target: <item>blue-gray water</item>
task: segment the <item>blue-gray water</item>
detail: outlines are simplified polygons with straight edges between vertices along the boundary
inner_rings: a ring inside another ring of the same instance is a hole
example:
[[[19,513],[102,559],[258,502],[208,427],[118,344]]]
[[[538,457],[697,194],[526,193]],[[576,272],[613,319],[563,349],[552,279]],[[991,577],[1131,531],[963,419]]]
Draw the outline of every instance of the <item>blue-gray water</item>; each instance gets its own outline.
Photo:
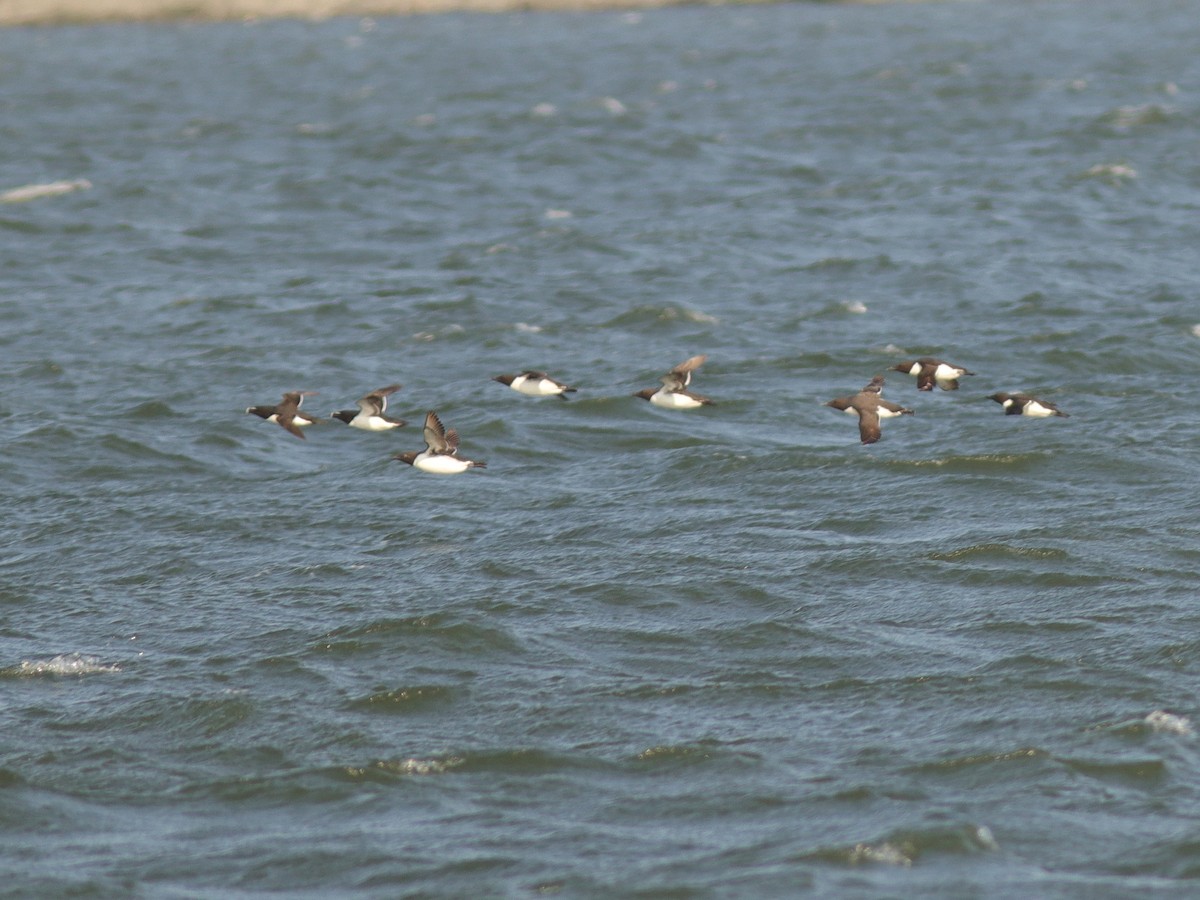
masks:
[[[1200,749],[1191,731],[1200,684],[1196,378],[1200,347],[1200,3],[1003,2],[849,7],[819,5],[209,25],[151,25],[0,31],[0,190],[83,178],[92,187],[0,207],[0,894],[25,897],[446,896],[688,897],[1181,897],[1200,880]],[[976,371],[958,392],[917,393],[914,378],[891,371],[885,395],[915,409],[864,448],[852,419],[821,404],[918,355],[939,355]],[[242,411],[291,389],[319,391],[304,408],[324,415],[393,380],[404,384],[391,409],[414,423],[390,435],[317,425],[304,442]],[[389,458],[421,444],[419,419],[436,408],[488,471],[437,478]],[[700,412],[664,412],[630,396],[693,353],[709,354],[692,387],[718,401]],[[521,397],[489,377],[538,366],[580,388],[571,402]],[[1061,405],[1070,419],[1007,418],[987,394],[1027,389]]]

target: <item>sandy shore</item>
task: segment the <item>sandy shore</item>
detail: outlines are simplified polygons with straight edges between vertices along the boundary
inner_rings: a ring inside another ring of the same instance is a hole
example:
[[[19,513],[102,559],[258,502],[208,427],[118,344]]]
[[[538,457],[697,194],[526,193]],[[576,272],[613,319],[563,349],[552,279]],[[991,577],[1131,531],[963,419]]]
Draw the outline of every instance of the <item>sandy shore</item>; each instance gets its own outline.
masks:
[[[33,25],[179,19],[210,20],[241,20],[267,18],[296,18],[321,19],[336,16],[382,16],[467,10],[493,12],[540,9],[569,10],[643,8],[684,3],[690,0],[0,0],[0,26]]]

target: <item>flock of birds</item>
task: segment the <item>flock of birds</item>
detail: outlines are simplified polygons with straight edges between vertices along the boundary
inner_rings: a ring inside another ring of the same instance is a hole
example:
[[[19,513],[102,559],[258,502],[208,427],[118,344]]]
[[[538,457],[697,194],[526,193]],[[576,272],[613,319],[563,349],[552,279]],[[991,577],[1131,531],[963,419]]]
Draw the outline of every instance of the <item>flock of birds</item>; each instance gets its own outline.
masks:
[[[877,375],[856,394],[831,400],[826,405],[858,417],[861,443],[869,445],[881,438],[881,419],[913,414],[913,410],[882,399],[884,376]],[[923,357],[915,360],[896,364],[891,369],[916,377],[918,391],[932,391],[935,385],[945,391],[958,390],[960,378],[976,374],[964,368],[932,357]],[[1052,403],[1024,393],[997,392],[988,397],[1002,405],[1006,415],[1021,415],[1040,418],[1055,416],[1069,417]]]
[[[446,429],[435,410],[427,412],[423,426],[424,450],[399,453],[392,458],[433,474],[457,474],[473,469],[486,469],[486,462],[458,456],[460,438],[455,428]],[[824,404],[858,418],[861,443],[870,445],[881,438],[881,419],[913,414],[913,410],[883,399],[884,376],[878,374],[856,394],[831,400]],[[690,390],[693,373],[707,360],[707,354],[695,355],[677,365],[660,378],[661,385],[636,392],[634,396],[666,409],[691,409],[713,404],[713,400]],[[356,401],[356,409],[336,411],[329,417],[355,428],[376,432],[403,427],[407,421],[387,416],[388,398],[402,387],[397,383],[374,390]],[[962,367],[931,357],[896,364],[892,369],[916,377],[918,391],[931,391],[935,385],[945,391],[958,390],[960,378],[976,374]],[[305,397],[315,394],[310,391],[288,391],[277,405],[249,406],[245,412],[273,422],[298,438],[305,439],[304,427],[323,421],[299,409]],[[517,374],[497,375],[493,379],[522,394],[538,397],[556,396],[564,401],[577,390],[540,371],[528,370]],[[1025,394],[999,392],[988,397],[1002,405],[1006,414],[1035,417],[1068,416],[1052,403]]]

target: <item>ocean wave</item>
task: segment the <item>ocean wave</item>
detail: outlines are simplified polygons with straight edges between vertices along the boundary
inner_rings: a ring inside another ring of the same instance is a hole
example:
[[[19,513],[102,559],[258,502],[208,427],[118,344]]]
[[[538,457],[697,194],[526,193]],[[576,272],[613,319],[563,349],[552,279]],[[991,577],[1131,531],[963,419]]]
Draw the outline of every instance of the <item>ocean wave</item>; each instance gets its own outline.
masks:
[[[1163,781],[1168,773],[1166,761],[1160,758],[1143,757],[1119,759],[1086,759],[1058,758],[1060,762],[1072,771],[1106,783],[1113,783],[1143,787]]]
[[[909,867],[926,855],[965,855],[999,850],[999,845],[987,825],[964,824],[958,826],[921,828],[897,831],[881,840],[828,847],[802,854],[800,859],[853,866],[876,864]]]
[[[1121,163],[1111,163],[1107,164],[1097,164],[1093,165],[1079,175],[1079,178],[1096,179],[1115,186],[1121,185],[1138,177],[1137,171],[1131,166]]]
[[[643,305],[631,309],[603,323],[604,328],[626,328],[639,326],[681,323],[702,324],[716,324],[719,320],[714,316],[702,311],[674,305],[659,306],[655,305]],[[668,360],[666,366],[673,365]]]
[[[17,665],[0,670],[0,676],[12,677],[71,676],[117,673],[122,671],[118,665],[102,663],[99,657],[75,653],[56,656],[47,660],[24,660]]]
[[[361,652],[373,652],[383,646],[392,646],[398,641],[418,636],[425,645],[432,641],[444,642],[448,646],[464,652],[484,651],[490,653],[500,650],[518,650],[520,644],[507,631],[455,620],[437,614],[400,619],[384,619],[362,625],[349,626],[331,631],[314,647],[320,651],[350,656]]]
[[[534,775],[563,771],[603,769],[612,768],[611,763],[583,753],[563,753],[534,748],[509,748],[468,752],[453,755],[460,761],[455,768],[472,773]]]
[[[1151,731],[1169,733],[1181,735],[1188,735],[1193,733],[1193,727],[1190,720],[1186,717],[1177,715],[1161,710],[1154,710],[1145,717],[1143,722]]]
[[[346,766],[341,770],[349,777],[356,780],[368,778],[372,775],[411,777],[426,777],[450,772],[464,765],[465,758],[457,756],[418,758],[414,757],[389,760],[379,760],[364,766]]]
[[[1034,747],[1025,747],[1014,750],[979,753],[928,762],[911,767],[908,771],[915,773],[942,773],[1008,763],[1046,760],[1052,757],[1048,752]]]
[[[442,685],[417,685],[377,691],[369,695],[350,702],[350,708],[364,711],[397,714],[401,714],[445,706],[454,699],[457,692],[453,688]]]
[[[155,420],[167,418],[175,418],[177,414],[168,403],[160,400],[146,400],[124,413],[125,417],[132,420]]]
[[[996,542],[991,542],[940,552],[929,553],[929,559],[950,562],[958,562],[977,557],[1005,558],[1010,557],[1034,559],[1066,559],[1069,555],[1065,550],[1049,547],[1022,547]]]
[[[75,179],[36,184],[30,184],[0,192],[0,203],[20,203],[55,196],[93,188],[91,182],[85,179]]]
[[[1093,728],[1100,730],[1106,730],[1119,734],[1133,736],[1140,736],[1159,733],[1190,737],[1195,731],[1189,718],[1159,709],[1155,709],[1143,717],[1125,720],[1115,723],[1101,723]]]
[[[1053,454],[1048,451],[1028,451],[1019,453],[997,453],[959,454],[927,459],[892,459],[880,461],[886,466],[899,469],[919,468],[936,468],[953,472],[972,473],[985,473],[1005,468],[1017,471],[1031,468],[1044,461],[1052,458]]]
[[[1156,103],[1148,103],[1139,105],[1124,105],[1105,111],[1094,122],[1095,126],[1102,131],[1123,133],[1138,128],[1166,123],[1176,115],[1176,110],[1172,107]]]
[[[647,748],[635,754],[632,761],[639,766],[651,765],[657,768],[665,765],[673,767],[704,764],[717,760],[749,764],[759,762],[762,758],[759,754],[748,752],[733,752],[715,740],[694,744],[680,744],[658,745]]]

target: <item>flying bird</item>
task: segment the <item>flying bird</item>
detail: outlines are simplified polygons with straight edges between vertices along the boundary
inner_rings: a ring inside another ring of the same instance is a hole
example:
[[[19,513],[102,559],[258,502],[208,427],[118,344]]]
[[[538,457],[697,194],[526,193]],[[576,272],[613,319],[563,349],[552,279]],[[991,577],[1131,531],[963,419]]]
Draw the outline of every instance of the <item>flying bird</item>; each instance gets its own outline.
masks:
[[[881,437],[881,419],[914,414],[912,410],[882,399],[881,393],[885,378],[881,376],[877,376],[856,395],[837,398],[827,402],[826,405],[858,417],[860,437],[862,444],[870,444],[878,441]]]
[[[941,360],[929,357],[925,357],[909,362],[902,362],[893,366],[891,369],[917,377],[918,391],[931,391],[935,384],[945,391],[957,390],[959,386],[958,379],[962,377],[976,374],[963,367],[954,365]]]
[[[300,439],[307,439],[299,428],[309,426],[322,420],[298,410],[304,397],[314,395],[314,391],[291,391],[284,394],[280,403],[273,406],[263,405],[248,407],[246,413],[255,415],[267,421],[276,423]]]
[[[690,358],[676,366],[661,378],[662,387],[650,388],[637,392],[633,396],[642,398],[657,406],[675,409],[690,409],[714,403],[711,399],[687,390],[690,385],[693,371],[699,368],[707,359],[707,355],[701,354]]]
[[[422,451],[410,451],[395,455],[393,458],[411,465],[425,472],[436,474],[458,474],[473,468],[486,469],[486,462],[464,459],[457,456],[459,445],[459,435],[455,429],[446,429],[435,411],[428,411],[422,432],[427,447]]]
[[[1069,417],[1067,413],[1061,411],[1052,403],[1021,393],[1011,393],[999,392],[988,396],[989,398],[999,403],[1003,406],[1006,415],[1022,415],[1032,417]]]
[[[372,391],[356,401],[357,409],[337,411],[331,414],[332,418],[337,419],[352,427],[370,431],[385,431],[405,426],[405,420],[385,416],[389,396],[402,388],[398,383]]]
[[[569,400],[566,394],[576,392],[576,388],[567,385],[552,378],[542,371],[527,370],[519,374],[497,375],[492,379],[507,386],[520,393],[532,396],[557,396],[563,400]]]

